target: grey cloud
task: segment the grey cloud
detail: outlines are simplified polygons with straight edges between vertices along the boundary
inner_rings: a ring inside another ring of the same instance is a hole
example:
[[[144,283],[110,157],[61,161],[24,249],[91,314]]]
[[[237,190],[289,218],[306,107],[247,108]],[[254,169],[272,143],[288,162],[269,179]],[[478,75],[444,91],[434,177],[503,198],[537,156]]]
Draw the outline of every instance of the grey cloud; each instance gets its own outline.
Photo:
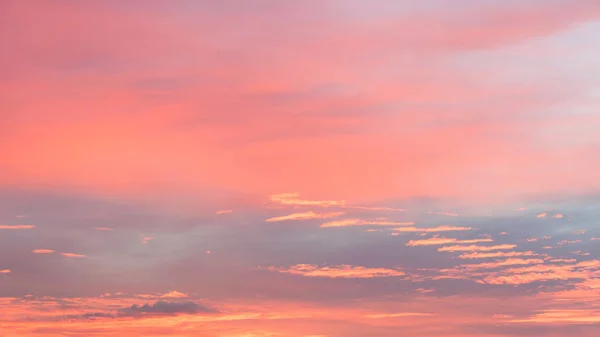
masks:
[[[210,313],[216,313],[217,311],[211,308],[189,301],[183,302],[173,302],[159,301],[153,304],[145,304],[141,306],[137,305],[133,305],[129,307],[118,310],[121,316],[137,316],[147,314],[164,315],[187,314]]]

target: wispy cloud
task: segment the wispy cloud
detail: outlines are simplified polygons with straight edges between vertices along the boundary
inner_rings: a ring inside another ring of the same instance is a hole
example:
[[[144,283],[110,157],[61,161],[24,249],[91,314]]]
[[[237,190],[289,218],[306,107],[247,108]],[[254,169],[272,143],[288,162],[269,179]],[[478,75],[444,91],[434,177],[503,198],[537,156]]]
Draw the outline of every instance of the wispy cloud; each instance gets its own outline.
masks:
[[[0,269],[0,274],[7,274],[11,273],[11,270],[9,269],[2,269],[1,271]]]
[[[12,230],[31,229],[35,228],[37,226],[33,225],[25,224],[21,224],[19,225],[0,225],[0,229]]]
[[[361,266],[343,265],[321,266],[306,264],[300,264],[285,268],[269,267],[269,270],[285,273],[310,277],[343,278],[372,278],[387,277],[402,276],[406,274],[398,269],[378,268],[370,268]]]
[[[502,244],[500,245],[486,246],[470,245],[466,246],[462,246],[458,245],[438,248],[438,251],[443,252],[459,252],[468,251],[472,252],[485,251],[506,250],[513,249],[517,247],[515,244]]]
[[[94,227],[93,230],[100,231],[113,231],[114,229],[106,227]]]
[[[286,221],[301,220],[322,219],[326,219],[338,217],[345,214],[342,212],[334,212],[320,213],[316,213],[312,211],[307,211],[309,212],[295,213],[283,216],[269,218],[264,221],[269,222],[277,222]]]
[[[506,266],[519,265],[523,265],[540,264],[544,263],[544,259],[531,259],[513,258],[509,258],[505,260],[484,263],[474,264],[469,264],[461,265],[460,268],[473,269],[490,269],[502,267]]]
[[[283,205],[304,206],[319,206],[324,207],[339,206],[343,206],[347,203],[343,200],[309,200],[301,199],[299,193],[284,193],[282,194],[276,194],[270,196],[270,200]]]
[[[392,229],[393,231],[398,232],[421,232],[426,233],[435,232],[439,232],[462,231],[468,231],[473,229],[471,227],[451,226],[439,226],[437,227],[427,228],[405,227],[396,228]]]
[[[553,310],[545,310],[530,317],[510,320],[510,322],[517,323],[557,323],[580,324],[600,323],[600,311],[596,310],[578,310],[558,309]]]
[[[36,249],[32,251],[33,253],[38,254],[50,254],[55,252],[54,250],[48,249]]]
[[[573,264],[548,264],[517,268],[511,268],[486,277],[477,282],[491,284],[511,284],[515,285],[531,283],[539,281],[558,280],[580,279],[584,280],[600,276],[600,261],[596,260],[589,260]]]
[[[351,219],[346,219],[334,221],[324,223],[319,227],[337,227],[360,226],[373,225],[380,226],[410,226],[416,224],[412,221],[408,222],[397,222],[385,220],[364,220],[356,218]]]
[[[73,253],[59,253],[63,256],[73,258],[82,258],[86,257],[85,255]]]
[[[437,316],[437,314],[435,313],[429,313],[407,312],[400,312],[398,313],[394,313],[372,314],[364,316],[367,318],[376,319],[392,318],[411,317],[428,317]]]
[[[444,238],[434,237],[430,238],[421,240],[411,240],[405,245],[410,246],[429,246],[434,245],[457,244],[467,244],[476,243],[489,242],[493,242],[493,240],[489,238],[477,239],[473,239],[463,240],[452,238]]]
[[[456,217],[460,216],[460,214],[451,212],[444,212],[428,211],[429,214],[440,215],[442,215]]]
[[[532,251],[524,251],[520,252],[500,252],[484,253],[476,252],[463,254],[457,257],[463,259],[483,259],[487,258],[506,257],[530,256],[538,256],[539,254]]]
[[[229,214],[233,212],[233,210],[229,209],[225,210],[219,210],[214,213],[217,215]]]

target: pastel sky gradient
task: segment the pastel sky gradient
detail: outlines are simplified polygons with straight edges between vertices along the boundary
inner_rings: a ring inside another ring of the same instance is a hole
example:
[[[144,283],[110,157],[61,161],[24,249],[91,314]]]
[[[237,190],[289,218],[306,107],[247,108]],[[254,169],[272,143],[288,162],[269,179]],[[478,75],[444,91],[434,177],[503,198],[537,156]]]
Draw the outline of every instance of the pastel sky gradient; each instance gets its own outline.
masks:
[[[0,2],[0,337],[116,336],[297,337],[525,337],[600,336],[600,48],[600,0],[141,0],[4,0]]]

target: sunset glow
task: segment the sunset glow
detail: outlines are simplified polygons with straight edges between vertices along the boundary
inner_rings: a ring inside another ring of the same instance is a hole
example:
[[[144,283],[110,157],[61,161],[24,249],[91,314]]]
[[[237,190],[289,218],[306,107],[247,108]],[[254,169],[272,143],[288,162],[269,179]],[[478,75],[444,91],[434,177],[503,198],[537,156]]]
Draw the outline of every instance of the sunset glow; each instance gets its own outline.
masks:
[[[600,337],[600,38],[600,0],[59,0],[0,0],[0,325],[0,337],[400,337]]]

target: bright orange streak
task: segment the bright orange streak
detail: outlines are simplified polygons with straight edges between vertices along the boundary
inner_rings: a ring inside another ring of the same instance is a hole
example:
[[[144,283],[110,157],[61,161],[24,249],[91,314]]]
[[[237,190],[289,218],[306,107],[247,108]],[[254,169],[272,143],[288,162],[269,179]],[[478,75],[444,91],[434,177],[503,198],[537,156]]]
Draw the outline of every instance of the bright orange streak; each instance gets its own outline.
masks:
[[[38,254],[49,254],[54,253],[54,250],[48,249],[36,249],[32,251],[33,253]]]
[[[0,229],[14,230],[23,229],[32,229],[36,227],[35,225],[0,225]]]

